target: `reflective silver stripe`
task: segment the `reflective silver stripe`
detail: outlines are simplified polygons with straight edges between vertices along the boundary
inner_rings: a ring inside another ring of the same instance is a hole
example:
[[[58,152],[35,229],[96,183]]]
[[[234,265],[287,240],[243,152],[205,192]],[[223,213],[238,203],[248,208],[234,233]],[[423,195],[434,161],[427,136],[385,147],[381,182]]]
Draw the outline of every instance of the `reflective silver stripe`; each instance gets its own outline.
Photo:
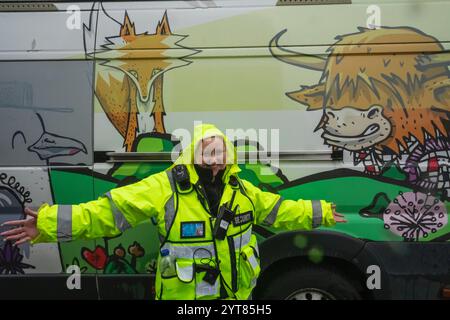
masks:
[[[176,269],[177,275],[180,280],[184,282],[189,282],[193,280],[194,276],[194,264],[192,263],[189,265],[182,267],[180,266],[178,262],[176,264]]]
[[[115,226],[122,232],[123,232],[128,229],[132,227],[131,226],[128,222],[123,214],[117,207],[112,198],[112,196],[110,192],[108,192],[104,194],[109,200],[110,204],[114,217],[115,222]]]
[[[257,243],[256,242],[255,248],[258,259],[259,257],[259,248]]]
[[[58,205],[57,216],[57,235],[58,241],[71,241],[72,239],[72,205]]]
[[[172,194],[169,199],[166,203],[164,209],[165,207],[165,225],[166,233],[167,235],[175,217],[175,206],[174,195]]]
[[[171,188],[174,193],[176,191],[175,186],[175,185],[172,172],[171,170],[165,172],[167,173]]]
[[[161,249],[161,250],[168,249],[170,254],[178,258],[192,259],[215,258],[215,252],[213,243],[209,244],[202,245],[192,246],[187,246],[177,245],[170,243],[165,243]]]
[[[252,228],[250,227],[247,231],[242,234],[239,235],[234,237],[234,245],[235,249],[240,251],[240,248],[244,247],[249,244],[251,238],[252,232]]]
[[[167,202],[166,201],[165,208],[165,223],[166,233],[167,235],[172,224],[175,217],[175,206],[174,195],[176,191],[173,179],[172,171],[168,170],[170,171],[166,171],[170,184],[172,190],[172,194]]]
[[[313,217],[312,220],[312,227],[315,228],[319,227],[322,223],[322,208],[320,200],[312,200]]]
[[[219,294],[219,282],[217,279],[213,286],[211,285],[205,281],[200,281],[196,286],[196,297],[210,296]]]
[[[281,196],[271,211],[266,218],[265,217],[264,223],[269,226],[273,225],[277,217],[278,211],[281,204],[284,199]]]
[[[247,257],[247,258],[253,269],[254,270],[256,270],[259,266],[259,265],[254,254],[253,254],[249,257]]]

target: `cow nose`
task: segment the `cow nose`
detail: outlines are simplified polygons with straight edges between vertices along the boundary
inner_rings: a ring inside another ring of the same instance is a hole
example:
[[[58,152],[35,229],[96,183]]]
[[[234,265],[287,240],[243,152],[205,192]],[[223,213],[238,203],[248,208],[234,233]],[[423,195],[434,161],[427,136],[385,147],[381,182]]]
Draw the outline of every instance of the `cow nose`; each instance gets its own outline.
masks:
[[[376,118],[375,117],[379,114],[377,113],[381,112],[381,107],[377,106],[374,106],[370,108],[367,113],[367,117],[370,119]]]
[[[327,112],[326,110],[326,115],[330,118],[336,118],[336,116],[334,112],[328,110]]]

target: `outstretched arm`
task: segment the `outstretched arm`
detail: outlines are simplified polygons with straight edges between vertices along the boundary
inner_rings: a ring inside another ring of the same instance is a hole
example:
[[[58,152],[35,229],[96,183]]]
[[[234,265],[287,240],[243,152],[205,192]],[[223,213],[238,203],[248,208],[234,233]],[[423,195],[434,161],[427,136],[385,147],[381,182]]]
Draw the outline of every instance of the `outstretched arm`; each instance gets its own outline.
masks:
[[[146,178],[136,183],[111,190],[96,200],[76,205],[42,205],[37,212],[25,208],[28,219],[7,222],[3,224],[17,227],[1,234],[7,240],[15,240],[19,244],[29,241],[33,243],[45,242],[68,241],[76,239],[93,239],[103,237],[110,237],[118,235],[127,229],[133,227],[139,223],[152,217],[156,217],[158,212],[163,209],[165,202],[170,195],[167,191],[172,189],[165,184],[169,184],[165,171]]]
[[[335,205],[324,200],[284,200],[280,195],[263,191],[253,185],[249,181],[242,180],[247,193],[254,203],[256,212],[255,223],[282,229],[291,230],[301,229],[308,230],[322,226],[329,227],[334,226],[336,222],[346,222],[342,215],[335,211]]]

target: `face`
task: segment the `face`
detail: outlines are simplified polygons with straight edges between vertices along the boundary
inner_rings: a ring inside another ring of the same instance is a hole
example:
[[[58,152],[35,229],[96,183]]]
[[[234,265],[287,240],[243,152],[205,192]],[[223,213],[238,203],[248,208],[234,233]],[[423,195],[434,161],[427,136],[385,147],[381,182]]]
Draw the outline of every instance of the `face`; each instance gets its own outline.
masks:
[[[213,176],[216,176],[219,171],[225,169],[226,165],[226,151],[225,144],[222,138],[218,137],[212,137],[201,140],[201,148],[197,148],[196,153],[195,163],[199,164],[202,167],[211,169],[213,173]]]
[[[323,127],[324,131],[322,136],[327,144],[339,147],[351,151],[359,151],[373,146],[388,138],[392,129],[390,122],[382,113],[382,106],[375,105],[366,110],[359,110],[349,107],[344,108],[340,110],[334,110],[330,108],[325,109],[326,119]]]

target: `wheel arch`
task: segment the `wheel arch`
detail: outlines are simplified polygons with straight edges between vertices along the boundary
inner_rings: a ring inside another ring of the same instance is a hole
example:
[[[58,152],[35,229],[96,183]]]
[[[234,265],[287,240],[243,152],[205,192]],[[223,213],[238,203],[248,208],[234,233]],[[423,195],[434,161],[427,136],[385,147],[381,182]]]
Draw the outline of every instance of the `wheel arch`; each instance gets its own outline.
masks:
[[[355,238],[339,232],[318,230],[316,231],[297,231],[285,232],[273,235],[260,244],[261,266],[261,274],[254,292],[255,299],[259,297],[261,292],[278,273],[291,269],[294,264],[299,266],[308,265],[325,267],[331,270],[335,270],[348,279],[360,290],[363,298],[372,299],[380,296],[380,290],[373,291],[368,289],[365,283],[367,266],[375,264],[380,265],[378,259],[364,249],[367,241]],[[386,277],[383,276],[383,288],[387,288]],[[311,254],[311,250],[315,250],[315,256]],[[316,254],[319,254],[319,260]]]

